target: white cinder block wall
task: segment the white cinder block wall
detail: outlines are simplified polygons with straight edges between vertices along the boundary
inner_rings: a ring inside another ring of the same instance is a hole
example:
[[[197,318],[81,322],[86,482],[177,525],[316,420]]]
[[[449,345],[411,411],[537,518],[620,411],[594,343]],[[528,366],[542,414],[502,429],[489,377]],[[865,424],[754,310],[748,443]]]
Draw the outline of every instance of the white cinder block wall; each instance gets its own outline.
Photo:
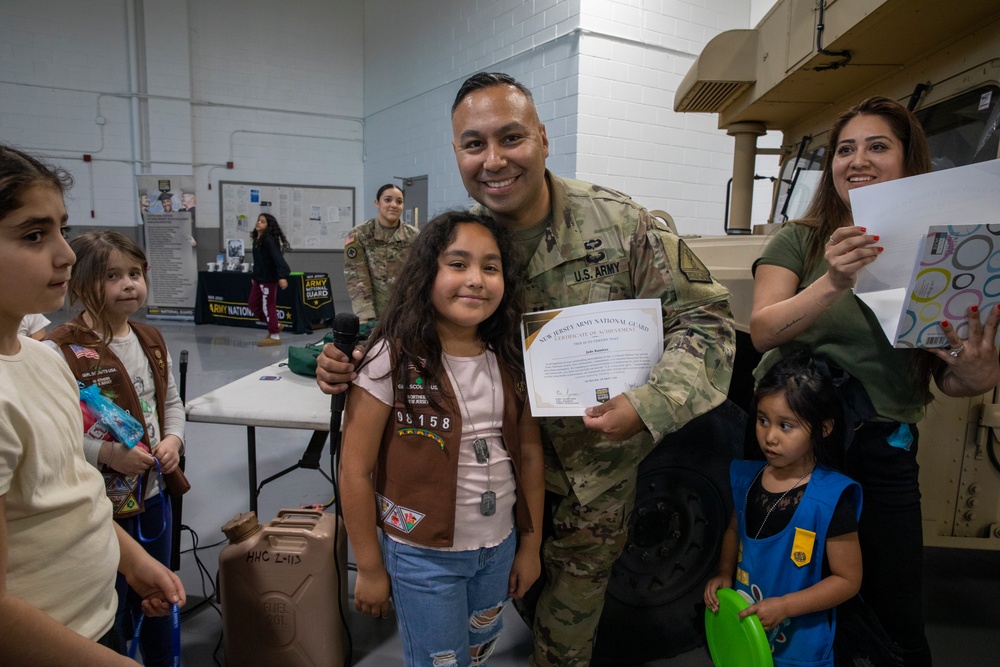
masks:
[[[363,1],[296,0],[293,4],[263,0],[37,0],[32,2],[2,1],[0,5],[0,139],[45,156],[69,170],[77,180],[68,202],[71,225],[134,228],[139,223],[135,174],[194,175],[199,209],[196,234],[202,261],[212,258],[220,247],[218,180],[351,186],[357,189],[357,207],[363,199]],[[334,297],[345,298],[339,253],[304,253],[291,257],[295,269],[328,271],[335,278]]]
[[[68,200],[72,225],[134,227],[138,221],[134,174],[193,175],[197,186],[199,251],[213,257],[218,239],[218,180],[347,185],[357,188],[356,220],[372,216],[374,189],[395,176],[429,176],[429,213],[470,203],[456,171],[451,147],[450,106],[461,80],[477,70],[503,70],[532,88],[551,143],[550,169],[559,174],[584,178],[626,191],[647,206],[672,212],[684,233],[720,233],[725,184],[731,168],[731,139],[716,129],[716,117],[672,113],[673,90],[704,43],[720,30],[751,26],[770,7],[770,0],[424,0],[406,3],[395,0],[295,0],[197,0],[0,0],[0,139],[41,154],[69,169],[78,181]],[[310,254],[298,268],[328,271],[339,280],[340,255]]]
[[[67,201],[71,221],[76,224],[135,225],[136,195],[125,189],[133,177],[132,131],[129,93],[134,90],[128,59],[129,28],[125,2],[75,2],[67,0],[56,3],[3,2],[0,6],[0,139],[43,155],[65,166],[76,178],[76,186]],[[187,163],[191,158],[189,135],[180,144]],[[85,164],[82,156],[91,155],[95,161]]]
[[[659,2],[636,2],[628,0],[583,0],[581,23],[579,140],[577,166],[577,177],[620,189],[651,209],[663,209],[673,216],[681,233],[722,234],[725,187],[732,170],[732,138],[717,130],[717,116],[673,112],[674,92],[707,40],[724,30],[749,27],[750,9],[748,0],[718,0],[700,3],[671,0]]]
[[[561,174],[573,174],[575,168],[576,48],[580,0],[499,0],[478,2],[466,0],[423,0],[417,3],[403,3],[392,0],[366,0],[365,5],[365,35],[366,191],[372,195],[365,199],[367,216],[375,214],[371,201],[378,186],[396,176],[428,176],[428,217],[453,206],[467,207],[470,201],[457,173],[451,142],[450,107],[463,80],[476,71],[505,71],[531,88],[550,141],[549,167]]]
[[[214,190],[205,193],[212,226],[218,226],[218,180],[314,185],[334,185],[356,187],[356,208],[360,205],[363,183],[363,77],[362,2],[356,1],[297,0],[289,3],[270,0],[200,0],[190,5],[191,97],[196,101],[192,109],[194,155],[199,188],[199,205],[206,185],[212,181]],[[228,160],[234,163],[233,171],[221,168]]]
[[[532,88],[550,143],[549,168],[557,174],[589,180],[624,191],[648,207],[665,209],[674,216],[682,233],[721,234],[726,186],[732,170],[732,138],[719,131],[715,115],[674,114],[673,93],[705,42],[723,30],[750,27],[770,6],[770,2],[745,0],[661,0],[495,0],[491,2],[428,0],[418,3],[370,0],[365,3],[365,37],[366,189],[369,193],[393,176],[429,176],[429,214],[470,203],[455,168],[448,111],[459,86],[468,75],[481,70],[508,72]],[[756,198],[759,221],[766,218],[770,192],[765,181]]]

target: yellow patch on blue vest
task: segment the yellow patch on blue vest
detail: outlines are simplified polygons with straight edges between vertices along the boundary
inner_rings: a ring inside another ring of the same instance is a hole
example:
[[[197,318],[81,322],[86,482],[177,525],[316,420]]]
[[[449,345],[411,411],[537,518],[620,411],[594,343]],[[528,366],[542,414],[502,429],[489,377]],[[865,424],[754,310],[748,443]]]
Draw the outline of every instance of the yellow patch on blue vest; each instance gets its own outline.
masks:
[[[802,528],[796,528],[795,535],[790,556],[791,560],[799,567],[805,566],[811,562],[815,546],[816,537],[816,533]]]

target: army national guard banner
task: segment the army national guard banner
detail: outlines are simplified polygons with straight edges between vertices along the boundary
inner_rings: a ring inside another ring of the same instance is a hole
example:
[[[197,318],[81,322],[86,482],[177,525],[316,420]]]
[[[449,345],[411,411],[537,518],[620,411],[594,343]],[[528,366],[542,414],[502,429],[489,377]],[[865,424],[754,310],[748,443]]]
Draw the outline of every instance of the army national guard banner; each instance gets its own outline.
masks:
[[[194,316],[196,324],[213,324],[246,327],[264,327],[249,309],[248,301],[251,285],[251,274],[231,271],[209,272],[199,272],[196,304]],[[279,320],[290,333],[309,333],[313,331],[314,324],[325,328],[334,317],[334,308],[331,296],[328,273],[300,273],[294,272],[289,276],[287,289],[278,290],[276,306]]]
[[[142,222],[143,236],[149,267],[149,292],[146,305],[148,317],[192,320],[195,302],[197,275],[197,260],[193,230],[196,213],[196,201],[193,176],[151,176],[136,176],[140,218]]]

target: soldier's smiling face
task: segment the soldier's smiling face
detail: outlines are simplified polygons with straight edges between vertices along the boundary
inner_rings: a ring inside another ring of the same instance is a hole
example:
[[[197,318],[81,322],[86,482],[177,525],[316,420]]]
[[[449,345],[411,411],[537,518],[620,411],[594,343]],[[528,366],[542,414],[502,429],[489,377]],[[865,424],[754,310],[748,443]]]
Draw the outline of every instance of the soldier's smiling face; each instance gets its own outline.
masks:
[[[548,215],[550,206],[548,189],[545,177],[545,161],[548,155],[548,142],[544,126],[540,122],[534,104],[514,86],[499,85],[473,91],[461,100],[452,115],[453,133],[453,146],[462,180],[470,196],[488,209],[499,222],[515,228],[537,224]]]
[[[375,203],[379,214],[380,222],[389,226],[394,226],[398,223],[403,212],[404,198],[402,191],[394,187],[388,188],[381,193]]]

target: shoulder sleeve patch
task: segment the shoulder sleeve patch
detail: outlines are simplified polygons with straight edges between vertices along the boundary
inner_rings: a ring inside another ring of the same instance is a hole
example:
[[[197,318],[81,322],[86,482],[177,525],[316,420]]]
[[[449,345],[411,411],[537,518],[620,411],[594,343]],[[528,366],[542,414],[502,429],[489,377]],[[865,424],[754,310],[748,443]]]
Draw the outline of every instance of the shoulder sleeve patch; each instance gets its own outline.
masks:
[[[712,278],[709,270],[706,266],[686,244],[682,239],[678,239],[679,268],[689,282],[708,283],[712,282]]]
[[[347,257],[352,259],[356,258],[357,254],[357,249],[353,246],[347,248]]]

